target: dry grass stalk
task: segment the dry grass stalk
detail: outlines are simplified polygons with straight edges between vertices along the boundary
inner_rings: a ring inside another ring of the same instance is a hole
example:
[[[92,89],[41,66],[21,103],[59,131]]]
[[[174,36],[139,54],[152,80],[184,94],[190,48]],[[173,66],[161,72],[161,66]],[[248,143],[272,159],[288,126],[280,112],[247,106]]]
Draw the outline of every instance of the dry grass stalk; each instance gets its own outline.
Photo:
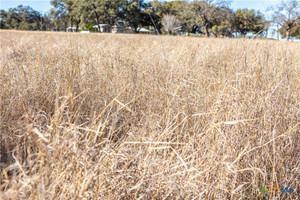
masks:
[[[1,148],[0,199],[13,199],[261,199],[267,196],[260,191],[260,187],[294,187],[294,193],[269,193],[266,198],[295,199],[299,191],[299,104],[300,74],[299,43],[256,40],[207,39],[159,36],[48,33],[1,31],[0,68],[0,135]]]

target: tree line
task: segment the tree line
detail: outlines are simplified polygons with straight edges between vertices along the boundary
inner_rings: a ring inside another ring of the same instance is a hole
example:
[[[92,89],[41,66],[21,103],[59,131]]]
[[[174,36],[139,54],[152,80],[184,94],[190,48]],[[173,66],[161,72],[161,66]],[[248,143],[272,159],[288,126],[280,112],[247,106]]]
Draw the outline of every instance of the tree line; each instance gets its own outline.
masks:
[[[292,37],[300,38],[299,0],[293,0],[282,1],[279,5],[270,8],[273,12],[271,20],[267,20],[265,16],[259,11],[244,9],[240,9],[233,11],[228,0],[201,0],[187,1],[183,0],[165,1],[152,0],[150,3],[143,0],[115,0],[111,1],[105,0],[50,0],[53,7],[49,13],[43,14],[27,6],[20,5],[15,8],[11,8],[7,11],[3,10],[0,11],[0,28],[4,29],[54,31],[65,31],[68,26],[75,27],[78,32],[79,28],[93,31],[93,25],[106,24],[111,27],[119,20],[123,20],[126,26],[131,28],[134,32],[138,33],[141,27],[153,27],[153,30],[160,34],[175,34],[179,32],[198,33],[210,37],[211,35],[216,36],[231,37],[235,34],[240,36],[244,36],[248,33],[261,36],[266,35],[271,24],[279,26],[278,30],[284,39]]]

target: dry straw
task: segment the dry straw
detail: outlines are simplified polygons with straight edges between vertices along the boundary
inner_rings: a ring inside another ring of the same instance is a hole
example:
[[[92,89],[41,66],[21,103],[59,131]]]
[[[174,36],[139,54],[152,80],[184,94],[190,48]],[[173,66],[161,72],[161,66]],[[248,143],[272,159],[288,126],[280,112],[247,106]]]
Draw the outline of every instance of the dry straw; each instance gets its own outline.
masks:
[[[261,199],[265,198],[284,199],[296,199],[299,192],[299,88],[300,73],[299,43],[261,40],[215,39],[162,36],[95,34],[72,34],[1,31],[0,68],[0,165],[0,199]],[[294,187],[294,193],[260,193],[262,187]]]

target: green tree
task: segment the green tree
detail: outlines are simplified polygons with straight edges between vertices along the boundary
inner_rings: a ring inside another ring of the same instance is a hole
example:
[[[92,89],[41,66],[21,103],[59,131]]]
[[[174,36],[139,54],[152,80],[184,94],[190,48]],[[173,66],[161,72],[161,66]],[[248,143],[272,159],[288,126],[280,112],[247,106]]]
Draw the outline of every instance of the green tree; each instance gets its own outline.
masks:
[[[71,25],[72,28],[74,23],[75,23],[76,27],[76,31],[80,30],[79,29],[79,25],[81,21],[81,14],[82,16],[81,8],[82,10],[81,1],[79,0],[66,0],[65,3],[65,9],[66,9],[69,22]]]
[[[72,28],[75,23],[76,27],[76,31],[78,31],[81,20],[82,12],[81,13],[82,5],[80,0],[51,0],[51,4],[55,8],[52,8],[50,14],[52,15],[53,19],[52,18],[53,23],[56,27],[57,30],[65,30],[69,24]]]
[[[220,35],[228,37],[231,37],[233,33],[234,29],[234,19],[235,21],[234,13],[231,9],[224,7],[216,10],[217,14],[215,18],[213,19],[212,24],[213,24],[210,30],[211,33],[216,37],[217,37]]]
[[[210,33],[209,29],[211,29],[215,24],[217,18],[219,18],[219,14],[224,8],[228,8],[229,2],[230,1],[222,0],[196,0],[190,3],[186,2],[182,5],[181,13],[180,11],[181,20],[189,29],[191,32],[195,32],[199,26],[202,26],[204,30],[206,36],[209,37]]]
[[[277,6],[272,8],[274,11],[272,18],[273,23],[277,24],[282,27],[278,30],[282,36],[282,38],[287,38],[287,40],[289,40],[291,36],[292,37],[300,38],[299,34],[300,18],[300,2],[297,0],[286,0],[288,1],[283,1],[278,5]]]
[[[37,11],[28,6],[19,5],[17,8],[12,8],[7,12],[5,22],[9,28],[11,28],[19,30],[40,30],[40,22],[42,21],[42,17],[40,13]]]
[[[42,14],[37,11],[36,11],[29,7],[19,5],[17,8],[12,8],[7,12],[4,10],[0,10],[0,28],[10,28],[20,30],[50,30],[52,26],[50,16],[47,14],[42,15]]]
[[[98,26],[98,30],[100,30],[100,23],[106,23],[110,25],[111,26],[113,26],[117,20],[117,19],[121,17],[123,9],[123,2],[125,1],[119,0],[110,1],[104,0],[81,0],[82,9],[84,18],[88,19],[88,21],[95,21],[95,22]]]
[[[5,29],[8,28],[6,23],[7,13],[5,10],[0,10],[0,27],[1,29]]]
[[[65,5],[66,5],[64,0],[51,0],[50,3],[54,8],[51,9],[50,14],[52,17],[52,22],[56,28],[57,31],[66,30],[66,27],[67,29],[69,19],[67,15],[67,11],[65,7]]]
[[[126,23],[130,26],[133,31],[137,33],[139,32],[139,28],[143,26],[156,25],[152,23],[157,22],[157,18],[158,17],[154,16],[153,7],[149,4],[144,2],[144,0],[130,0],[128,1],[127,1],[125,6],[124,9],[124,16],[126,20]]]
[[[52,30],[53,28],[53,24],[51,20],[51,15],[49,14],[44,14],[40,22],[41,23],[40,25],[41,29],[39,29],[43,31]]]
[[[240,33],[241,35],[245,35],[249,32],[256,34],[265,30],[266,30],[266,22],[264,18],[259,11],[244,9],[238,9],[235,14],[235,25],[236,31]]]
[[[281,33],[282,38],[287,38],[289,41],[290,37],[293,37],[297,39],[300,39],[300,25],[298,21],[298,23],[293,25],[292,28],[289,28],[287,24],[285,24],[279,29],[280,35]]]

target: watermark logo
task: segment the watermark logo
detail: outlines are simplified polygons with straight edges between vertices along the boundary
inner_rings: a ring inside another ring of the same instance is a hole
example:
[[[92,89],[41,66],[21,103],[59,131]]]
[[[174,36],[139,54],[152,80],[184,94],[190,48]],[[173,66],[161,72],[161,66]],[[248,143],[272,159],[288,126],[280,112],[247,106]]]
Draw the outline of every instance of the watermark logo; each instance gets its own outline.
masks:
[[[294,192],[294,189],[291,187],[284,187],[286,188],[280,187],[282,188],[274,187],[270,187],[268,188],[262,187],[260,191],[266,194],[269,192],[272,193],[277,193],[275,192],[281,193],[279,192],[284,193],[290,193]]]

